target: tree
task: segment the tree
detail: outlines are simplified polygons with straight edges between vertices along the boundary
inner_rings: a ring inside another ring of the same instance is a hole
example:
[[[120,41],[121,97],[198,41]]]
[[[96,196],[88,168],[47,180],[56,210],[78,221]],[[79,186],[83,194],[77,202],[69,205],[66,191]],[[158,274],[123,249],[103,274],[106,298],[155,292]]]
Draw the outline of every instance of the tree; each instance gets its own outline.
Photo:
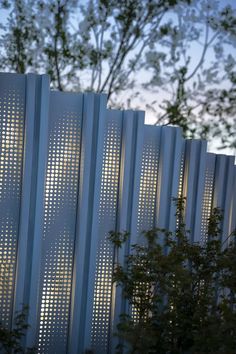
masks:
[[[209,221],[208,242],[203,245],[190,243],[182,218],[179,219],[179,226],[175,233],[164,230],[156,229],[145,232],[144,237],[146,241],[143,245],[134,244],[131,253],[126,258],[124,266],[116,262],[114,270],[114,281],[117,285],[122,287],[124,299],[129,303],[129,312],[121,315],[116,334],[120,339],[120,344],[117,348],[117,353],[123,353],[124,346],[128,353],[189,354],[219,354],[234,353],[236,349],[236,245],[232,235],[232,240],[227,247],[222,247],[219,236],[221,216],[218,209],[214,209]],[[119,240],[123,233],[111,233],[110,238],[116,250],[121,246]]]
[[[187,7],[179,3],[175,13],[175,21],[172,20],[166,30],[165,36],[152,49],[147,52],[144,64],[152,73],[151,80],[145,86],[152,90],[163,88],[168,91],[169,97],[158,106],[162,111],[156,112],[158,117],[157,124],[163,123],[167,124],[172,123],[182,126],[184,132],[190,137],[199,136],[205,138],[210,134],[214,137],[221,136],[222,147],[229,145],[235,148],[235,141],[229,139],[234,130],[236,108],[235,104],[236,92],[235,78],[236,76],[234,55],[236,34],[236,21],[235,10],[228,6],[220,8],[218,1],[198,1]]]
[[[9,1],[5,0],[0,3],[3,8],[8,8],[8,17],[0,28],[0,69],[24,73],[30,71],[50,73],[53,87],[62,90],[87,90],[97,92],[107,92],[110,105],[117,107],[129,107],[132,101],[133,107],[141,102],[155,117],[157,124],[176,124],[181,126],[186,136],[220,136],[223,146],[235,147],[235,116],[236,110],[235,101],[235,60],[232,54],[235,49],[236,27],[235,9],[228,5],[222,6],[217,0],[122,0],[118,2],[114,0],[87,0],[81,3],[77,0],[44,0],[38,1],[26,0]],[[121,97],[125,91],[125,100]]]
[[[14,320],[13,329],[11,330],[5,327],[0,323],[0,352],[4,354],[7,353],[5,354],[19,353],[32,354],[36,353],[36,348],[28,348],[24,349],[24,346],[22,342],[29,326],[27,323],[28,308],[27,306],[23,306],[22,311],[18,311],[15,316]]]

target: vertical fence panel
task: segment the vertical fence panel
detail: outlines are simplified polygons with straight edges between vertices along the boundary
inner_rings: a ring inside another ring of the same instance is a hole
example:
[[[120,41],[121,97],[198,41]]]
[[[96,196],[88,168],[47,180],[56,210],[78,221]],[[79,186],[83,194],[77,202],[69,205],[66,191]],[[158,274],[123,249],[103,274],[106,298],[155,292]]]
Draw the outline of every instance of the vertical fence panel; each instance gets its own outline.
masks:
[[[31,328],[27,331],[26,340],[27,347],[36,345],[36,339],[38,332],[38,326],[39,292],[40,270],[41,253],[44,213],[43,215],[44,197],[45,199],[44,191],[45,193],[44,187],[46,171],[46,161],[48,141],[48,126],[49,104],[49,77],[43,76],[39,84],[39,89],[37,93],[38,108],[34,118],[36,121],[36,126],[34,139],[35,139],[34,143],[38,145],[36,159],[32,161],[35,175],[36,173],[35,184],[33,187],[34,201],[34,205],[32,205],[32,214],[30,217],[31,229],[33,237],[32,254],[32,263],[29,278],[29,285],[27,291],[27,296],[29,300],[28,304],[30,308],[28,322]]]
[[[136,176],[139,175],[135,158],[139,128],[143,124],[144,116],[141,111],[138,115],[136,112],[128,111],[123,114],[122,144],[121,155],[120,172],[119,195],[119,199],[117,223],[117,231],[123,232],[125,231],[129,231],[131,226],[131,219],[133,207],[133,200],[136,190],[134,181]],[[116,327],[120,319],[119,315],[125,312],[125,302],[122,298],[122,289],[114,283],[113,288],[112,319],[111,333],[110,333],[112,345],[111,349],[112,353],[115,352],[115,348],[119,341],[113,335],[116,330]],[[115,262],[117,262],[124,265],[125,256],[127,253],[127,241],[117,252]]]
[[[228,236],[229,236],[231,232],[230,225],[230,207],[232,196],[234,191],[233,187],[234,187],[233,181],[234,173],[234,157],[232,156],[227,156],[227,169],[225,172],[225,178],[226,176],[225,185],[226,183],[225,190],[225,197],[223,211],[223,216],[222,237],[222,242],[226,248],[227,244]]]
[[[40,77],[40,76],[29,74],[26,78],[25,128],[24,149],[24,157],[22,169],[22,184],[21,197],[20,216],[19,237],[17,251],[17,270],[15,293],[15,311],[19,311],[22,309],[22,305],[28,305],[29,301],[30,273],[31,269],[33,237],[34,229],[35,205],[36,199],[35,190],[37,178],[37,168],[40,127],[40,100],[42,79],[47,81],[47,76]]]
[[[236,207],[236,168],[234,165],[233,170],[233,175],[232,192],[231,196],[230,211],[230,217],[229,232],[231,233],[235,231],[236,231],[236,211],[235,213]]]
[[[198,140],[186,141],[185,156],[184,172],[183,185],[183,195],[186,199],[185,213],[185,217],[186,229],[190,231],[190,236],[192,241],[199,241],[200,235],[200,230],[199,226],[201,223],[201,209],[203,197],[204,189],[204,178],[206,162],[206,142]]]
[[[106,106],[106,95],[84,94],[83,113],[82,138],[81,145],[81,159],[79,191],[77,210],[77,219],[73,276],[72,295],[70,329],[69,344],[68,353],[80,353],[84,352],[84,340],[86,316],[87,294],[87,288],[90,258],[91,236],[91,222],[93,215],[93,201],[96,166],[96,159],[98,139],[99,133],[101,129],[100,125]]]
[[[140,233],[145,230],[147,230],[154,227],[155,222],[155,218],[156,202],[158,174],[160,149],[161,131],[161,127],[145,126],[144,129],[143,146],[139,147],[142,149],[142,157],[140,177],[139,191],[138,208],[135,222],[136,226],[133,227],[137,230],[132,230],[132,236],[137,237],[136,240],[132,238],[132,243],[136,243],[139,238]]]
[[[113,248],[107,238],[108,232],[116,228],[117,205],[118,201],[119,175],[121,144],[122,120],[122,112],[118,111],[107,111],[105,114],[105,122],[102,134],[99,138],[102,138],[102,144],[98,146],[97,153],[101,154],[97,160],[97,176],[95,186],[94,210],[96,210],[93,216],[90,259],[91,259],[89,272],[87,317],[88,321],[86,331],[86,337],[85,346],[95,348],[97,353],[104,353],[108,350],[109,344],[109,334],[111,309],[112,291],[113,253]]]
[[[180,188],[182,188],[183,168],[183,162],[184,158],[183,149],[184,145],[183,143],[182,132],[180,129],[176,129],[175,138],[174,149],[175,153],[175,157],[173,161],[172,170],[172,193],[171,197],[175,198],[179,198],[180,194]],[[173,232],[176,228],[176,202],[175,204],[173,199],[170,206],[169,218],[168,223],[169,221],[169,225],[168,229]]]
[[[200,226],[201,224],[200,235],[200,241],[203,245],[207,240],[208,225],[209,217],[210,217],[213,205],[214,180],[215,170],[215,161],[216,159],[214,154],[208,153],[207,152],[206,159],[206,167],[204,177],[204,188],[202,204],[201,221]]]
[[[138,233],[137,227],[139,215],[139,203],[140,193],[141,175],[142,177],[141,171],[143,171],[143,161],[142,163],[143,155],[144,133],[144,114],[139,113],[139,119],[137,120],[136,135],[136,148],[134,154],[134,172],[133,187],[132,206],[130,226],[130,244],[134,244],[137,239],[137,231]]]
[[[51,93],[50,98],[48,145],[47,164],[44,189],[43,231],[42,240],[42,252],[40,268],[39,293],[39,336],[38,341],[39,353],[65,353],[67,345],[68,328],[69,322],[71,289],[75,234],[76,211],[80,162],[81,122],[82,118],[82,95],[59,93]]]
[[[222,242],[224,242],[228,236],[230,231],[229,228],[229,222],[230,202],[230,198],[232,194],[233,180],[234,157],[230,156],[218,155],[216,158],[215,179],[214,188],[213,207],[217,207],[222,211],[223,219],[221,223],[221,227],[222,231],[221,236]]]
[[[24,145],[24,127],[25,105],[25,75],[14,75],[0,74],[0,156],[1,154],[0,163],[0,315],[2,324],[9,327],[11,324],[14,296],[15,276],[19,219],[21,190],[22,178],[22,169]]]
[[[197,166],[197,173],[198,173],[196,190],[195,203],[195,211],[192,216],[193,221],[192,226],[191,225],[193,231],[192,240],[195,242],[200,242],[201,238],[201,221],[202,209],[204,194],[205,175],[206,171],[206,157],[207,155],[206,150],[207,146],[206,141],[203,141],[199,142],[199,148]]]
[[[163,127],[161,132],[160,153],[160,157],[158,171],[157,189],[156,204],[156,209],[155,213],[156,215],[155,226],[173,231],[175,224],[173,221],[175,220],[175,204],[173,198],[178,198],[178,183],[180,174],[181,162],[181,151],[182,145],[181,130],[173,127]]]
[[[95,264],[96,255],[98,234],[97,232],[98,214],[95,212],[96,217],[94,221],[94,212],[90,219],[91,228],[89,238],[90,236],[90,247],[88,253],[89,263],[87,271],[87,297],[86,302],[83,304],[84,308],[86,321],[81,325],[84,326],[84,336],[82,346],[82,350],[91,346],[91,334],[92,312],[93,301],[94,277],[96,262]],[[98,108],[98,115],[96,116],[98,119],[96,142],[96,149],[94,152],[94,159],[93,163],[94,173],[94,190],[93,195],[91,201],[91,205],[96,212],[99,208],[100,192],[101,176],[102,172],[103,152],[103,139],[106,121],[106,109],[105,105],[101,104]]]

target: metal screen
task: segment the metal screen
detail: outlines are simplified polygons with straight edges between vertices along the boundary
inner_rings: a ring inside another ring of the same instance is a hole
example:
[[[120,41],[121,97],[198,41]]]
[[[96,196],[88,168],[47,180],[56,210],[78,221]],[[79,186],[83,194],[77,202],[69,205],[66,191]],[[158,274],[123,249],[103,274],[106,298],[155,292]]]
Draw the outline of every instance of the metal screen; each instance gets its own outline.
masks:
[[[222,235],[223,242],[236,226],[236,170],[233,157],[207,153],[206,142],[198,140],[183,140],[180,128],[173,127],[157,127],[144,125],[144,112],[107,110],[105,95],[54,92],[49,90],[49,78],[45,75],[32,75],[0,74],[0,281],[0,304],[1,322],[8,328],[12,327],[15,311],[20,310],[23,304],[29,305],[28,321],[30,326],[26,336],[26,346],[37,345],[38,353],[81,354],[90,350],[97,354],[115,353],[116,339],[112,336],[121,313],[126,308],[119,289],[111,285],[114,260],[113,248],[107,239],[110,230],[130,231],[130,245],[121,249],[119,256],[121,262],[132,243],[141,242],[140,233],[155,226],[172,230],[176,227],[176,208],[172,199],[182,195],[186,198],[185,221],[192,241],[206,242],[208,220],[213,206],[223,210]]]
[[[21,193],[22,173],[22,165],[24,145],[24,121],[25,109],[24,105],[25,97],[25,79],[23,75],[3,75],[4,85],[0,85],[0,125],[1,129],[0,144],[0,204],[0,304],[1,322],[5,325],[9,327],[11,320],[14,297],[15,271],[16,267],[17,243],[19,224],[20,198]]]

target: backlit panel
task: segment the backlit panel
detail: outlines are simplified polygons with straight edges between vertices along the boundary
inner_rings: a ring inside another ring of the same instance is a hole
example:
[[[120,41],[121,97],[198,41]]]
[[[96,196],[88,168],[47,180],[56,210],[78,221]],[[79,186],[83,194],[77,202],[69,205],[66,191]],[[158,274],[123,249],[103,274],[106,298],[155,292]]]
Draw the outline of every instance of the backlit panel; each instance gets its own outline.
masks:
[[[5,88],[0,87],[0,313],[1,315],[0,320],[5,326],[9,326],[11,322],[13,300],[14,294],[15,272],[17,248],[17,244],[20,204],[22,164],[23,158],[24,115],[24,85],[22,82],[22,89],[17,89],[13,83],[11,87]]]
[[[158,172],[159,152],[159,146],[160,142],[156,133],[155,135],[155,126],[153,131],[145,129],[144,142],[142,157],[141,173],[140,182],[139,198],[138,209],[137,230],[137,234],[143,231],[154,227],[155,208],[156,204]]]
[[[115,119],[111,116],[108,122],[104,136],[103,161],[102,168],[102,172],[99,214],[99,225],[98,230],[99,244],[96,259],[96,267],[92,325],[91,341],[92,347],[96,348],[96,352],[101,354],[106,353],[109,343],[109,331],[111,311],[112,289],[113,255],[113,247],[107,239],[109,231],[115,230],[116,226],[117,205],[118,199],[119,175],[121,140],[121,119]]]
[[[207,240],[207,236],[209,219],[212,209],[213,188],[214,186],[214,172],[213,170],[206,167],[205,183],[204,190],[202,208],[201,230],[201,243],[205,243]]]
[[[183,191],[184,175],[184,152],[182,152],[181,162],[180,167],[179,184],[178,189],[178,198],[181,199],[183,198]],[[180,229],[179,228],[179,219],[180,218],[176,217],[176,230]],[[185,206],[185,202],[183,199],[183,203]],[[173,202],[174,203],[175,203],[174,199]]]
[[[179,183],[178,192],[178,198],[181,198],[183,194],[183,185],[184,169],[184,152],[182,152],[180,167]]]
[[[137,226],[137,232],[138,242],[142,242],[140,235],[141,232],[153,228],[155,223],[156,202],[157,196],[157,188],[159,160],[160,144],[160,131],[155,128],[152,130],[148,126],[144,132],[144,138],[142,155],[141,170],[140,182],[139,197],[138,205]],[[131,314],[134,321],[138,321],[139,315],[137,308],[133,305],[131,308]]]
[[[45,192],[44,229],[43,235],[41,280],[40,293],[40,302],[39,349],[39,353],[66,353],[67,342],[72,275],[74,245],[76,214],[77,194],[79,170],[81,126],[81,115],[77,109],[70,108],[70,101],[67,108],[63,105],[61,112],[55,109],[56,103],[52,95],[50,120],[48,157],[46,177]]]

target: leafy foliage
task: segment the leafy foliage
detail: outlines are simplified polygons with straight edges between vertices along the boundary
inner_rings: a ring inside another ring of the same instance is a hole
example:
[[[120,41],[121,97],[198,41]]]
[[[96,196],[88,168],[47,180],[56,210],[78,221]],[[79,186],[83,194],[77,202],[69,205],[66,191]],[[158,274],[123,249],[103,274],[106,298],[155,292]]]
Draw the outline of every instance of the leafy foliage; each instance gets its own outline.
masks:
[[[220,240],[220,227],[221,213],[215,208],[209,221],[208,242],[203,245],[197,243],[191,244],[188,238],[188,234],[181,219],[181,212],[179,212],[180,220],[178,229],[174,233],[159,229],[154,229],[143,233],[146,242],[142,245],[136,244],[132,246],[131,254],[127,256],[125,265],[116,264],[114,272],[114,282],[123,289],[123,295],[129,306],[129,313],[122,314],[118,325],[116,334],[120,339],[120,344],[117,348],[117,353],[123,353],[124,346],[129,353],[190,354],[219,354],[234,353],[236,349],[236,246],[233,233],[227,249],[223,247]],[[115,251],[119,245],[115,243]]]
[[[23,306],[22,311],[17,312],[14,319],[13,329],[11,330],[7,328],[5,328],[0,322],[0,352],[4,354],[21,353],[29,354],[33,354],[37,352],[36,348],[30,348],[24,349],[23,340],[27,330],[28,330],[29,326],[27,323],[28,308],[27,306]]]

